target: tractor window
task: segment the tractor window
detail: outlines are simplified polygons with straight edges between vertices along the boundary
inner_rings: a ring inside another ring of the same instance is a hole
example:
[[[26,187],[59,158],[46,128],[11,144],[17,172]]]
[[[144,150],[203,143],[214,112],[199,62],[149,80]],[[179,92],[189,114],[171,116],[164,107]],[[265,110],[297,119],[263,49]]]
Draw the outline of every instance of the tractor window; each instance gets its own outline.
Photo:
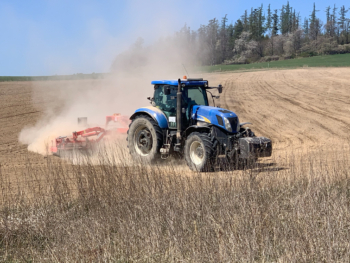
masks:
[[[177,87],[175,86],[170,86],[170,93],[169,95],[165,95],[163,89],[164,85],[157,85],[155,88],[154,96],[154,100],[158,108],[165,112],[168,116],[176,113],[176,108],[177,102],[176,98],[177,94]]]
[[[187,95],[189,103],[190,103],[193,105],[208,105],[206,93],[205,89],[204,89],[201,87],[190,87],[192,88],[187,88]]]
[[[154,101],[157,107],[163,111],[168,117],[176,115],[177,99],[177,86],[170,86],[170,95],[165,95],[163,89],[165,85],[156,85],[154,95]],[[197,105],[208,105],[206,90],[202,87],[186,87],[182,89],[182,99],[183,97],[182,105],[186,110],[186,115],[189,120],[190,117],[190,113],[192,106]]]

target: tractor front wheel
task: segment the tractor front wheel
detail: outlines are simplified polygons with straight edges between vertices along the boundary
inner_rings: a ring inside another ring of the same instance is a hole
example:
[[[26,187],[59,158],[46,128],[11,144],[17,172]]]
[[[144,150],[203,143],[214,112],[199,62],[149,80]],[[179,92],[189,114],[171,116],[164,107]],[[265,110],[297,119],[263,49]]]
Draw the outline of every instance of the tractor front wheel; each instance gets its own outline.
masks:
[[[139,116],[134,119],[130,125],[128,132],[128,136],[127,140],[130,153],[135,160],[140,160],[146,162],[151,162],[156,160],[160,158],[160,149],[163,143],[163,135],[162,131],[157,123],[151,118],[147,116]]]
[[[213,144],[213,142],[207,133],[195,132],[189,135],[185,143],[184,151],[185,159],[190,169],[198,172],[211,171],[213,170],[215,161],[215,153],[214,155],[215,150]]]

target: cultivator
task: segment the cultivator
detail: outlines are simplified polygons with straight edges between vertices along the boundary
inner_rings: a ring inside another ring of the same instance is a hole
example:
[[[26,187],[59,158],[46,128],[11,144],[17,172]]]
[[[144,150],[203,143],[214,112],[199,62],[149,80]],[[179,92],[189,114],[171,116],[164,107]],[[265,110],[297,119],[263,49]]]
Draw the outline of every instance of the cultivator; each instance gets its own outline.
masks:
[[[75,150],[90,150],[94,148],[98,143],[106,138],[106,136],[116,136],[127,133],[128,127],[130,121],[127,116],[123,116],[119,114],[114,114],[110,116],[106,116],[106,121],[105,128],[97,127],[92,127],[79,131],[73,131],[72,135],[66,136],[60,136],[52,141],[52,145],[50,149],[51,153],[55,155],[60,156],[65,152]],[[87,126],[87,118],[78,118],[78,124],[83,126]],[[111,122],[118,125],[115,127],[108,127]]]

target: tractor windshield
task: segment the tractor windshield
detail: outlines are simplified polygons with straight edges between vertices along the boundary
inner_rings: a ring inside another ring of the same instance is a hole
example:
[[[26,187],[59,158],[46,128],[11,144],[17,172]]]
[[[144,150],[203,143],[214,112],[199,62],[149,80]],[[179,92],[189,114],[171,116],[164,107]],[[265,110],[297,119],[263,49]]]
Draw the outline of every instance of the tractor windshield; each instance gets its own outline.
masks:
[[[156,85],[154,95],[154,101],[157,107],[161,109],[167,116],[172,116],[176,114],[177,98],[177,86],[168,86],[170,89],[170,94],[165,96],[164,91],[164,85]],[[198,86],[188,86],[182,89],[182,99],[183,97],[182,105],[186,110],[186,114],[188,117],[191,109],[193,105],[208,105],[208,101],[206,91],[204,87]]]

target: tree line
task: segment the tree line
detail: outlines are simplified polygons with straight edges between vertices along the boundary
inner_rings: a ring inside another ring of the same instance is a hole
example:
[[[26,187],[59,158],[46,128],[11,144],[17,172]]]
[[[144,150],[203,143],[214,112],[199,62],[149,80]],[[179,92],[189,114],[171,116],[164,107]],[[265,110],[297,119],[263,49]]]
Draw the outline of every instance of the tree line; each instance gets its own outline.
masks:
[[[281,9],[272,9],[270,3],[265,10],[263,5],[245,11],[243,15],[233,23],[228,23],[227,14],[220,19],[212,18],[207,25],[201,25],[197,30],[193,30],[185,24],[181,29],[172,36],[161,40],[153,44],[155,50],[178,43],[176,50],[183,54],[188,54],[194,63],[202,65],[229,64],[242,64],[260,61],[267,61],[293,58],[299,56],[303,57],[326,54],[350,53],[350,47],[350,20],[348,16],[349,9],[344,6],[339,7],[335,5],[326,7],[325,14],[326,20],[322,21],[320,17],[320,10],[316,9],[315,2],[310,16],[302,19],[299,12],[287,2]],[[138,39],[132,49],[142,49],[142,39]],[[118,64],[118,60],[129,57],[124,54],[116,58],[114,65]]]

